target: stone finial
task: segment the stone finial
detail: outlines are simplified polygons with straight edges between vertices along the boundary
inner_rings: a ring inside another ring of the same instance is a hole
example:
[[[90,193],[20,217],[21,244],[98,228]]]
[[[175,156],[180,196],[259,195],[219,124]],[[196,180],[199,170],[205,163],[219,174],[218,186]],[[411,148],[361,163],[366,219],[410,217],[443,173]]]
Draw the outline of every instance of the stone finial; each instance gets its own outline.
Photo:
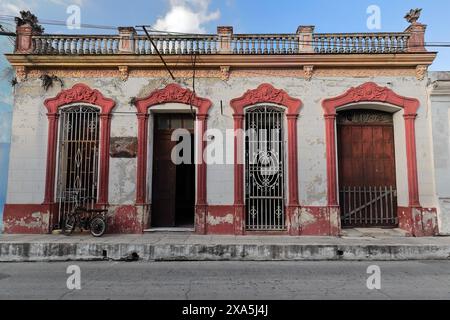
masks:
[[[44,28],[40,25],[37,17],[29,11],[20,11],[20,17],[16,17],[15,19],[16,23],[16,27],[19,27],[27,25],[31,27],[34,34],[41,34],[44,32]]]
[[[20,14],[22,16],[15,18],[16,24],[16,42],[15,53],[24,54],[31,54],[33,51],[32,35],[39,35],[44,32],[44,28],[38,24],[38,18],[29,11],[21,11]]]
[[[422,9],[411,9],[409,13],[404,17],[410,24],[405,31],[410,34],[408,42],[408,52],[426,52],[425,41],[425,37],[426,25],[418,22]]]
[[[404,18],[406,19],[408,23],[412,24],[416,24],[418,20],[420,17],[422,9],[420,8],[415,8],[417,9],[412,9],[406,14]]]

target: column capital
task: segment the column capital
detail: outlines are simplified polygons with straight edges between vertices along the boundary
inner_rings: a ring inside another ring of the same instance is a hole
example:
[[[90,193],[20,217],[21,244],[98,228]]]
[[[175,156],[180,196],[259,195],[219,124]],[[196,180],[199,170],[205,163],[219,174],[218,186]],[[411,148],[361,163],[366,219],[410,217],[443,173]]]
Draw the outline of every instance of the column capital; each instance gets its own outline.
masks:
[[[208,119],[208,115],[206,114],[197,114],[196,116],[196,120],[203,121],[207,120]]]
[[[325,114],[324,117],[326,120],[332,119],[330,120],[335,120],[337,116],[336,114]]]
[[[140,120],[145,120],[149,118],[149,114],[147,113],[138,113],[136,114],[139,121]]]
[[[405,118],[403,119],[408,120],[415,120],[417,118],[417,114],[406,114],[402,116]]]

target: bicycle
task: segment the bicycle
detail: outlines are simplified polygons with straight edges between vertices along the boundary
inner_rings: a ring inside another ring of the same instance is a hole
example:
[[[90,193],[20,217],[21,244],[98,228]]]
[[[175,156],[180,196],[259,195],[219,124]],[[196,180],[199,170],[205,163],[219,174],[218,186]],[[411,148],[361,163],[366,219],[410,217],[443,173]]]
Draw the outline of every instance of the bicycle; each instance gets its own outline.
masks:
[[[72,234],[78,226],[81,231],[85,230],[89,230],[91,234],[95,237],[99,237],[103,236],[107,228],[106,215],[109,211],[106,209],[89,209],[85,206],[79,205],[77,204],[72,211],[66,216],[63,226],[63,233],[68,236]],[[93,199],[91,198],[84,198],[83,204],[87,200]]]

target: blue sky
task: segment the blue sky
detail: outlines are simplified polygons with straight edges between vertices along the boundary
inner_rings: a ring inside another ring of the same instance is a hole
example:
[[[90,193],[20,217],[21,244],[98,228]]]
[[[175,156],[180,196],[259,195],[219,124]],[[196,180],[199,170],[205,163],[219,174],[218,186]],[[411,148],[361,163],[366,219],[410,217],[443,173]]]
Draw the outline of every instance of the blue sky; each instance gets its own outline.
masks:
[[[112,26],[132,26],[146,24],[168,31],[208,33],[216,33],[216,25],[233,25],[235,33],[294,33],[299,25],[316,25],[316,32],[340,32],[403,31],[409,24],[402,18],[409,9],[418,7],[423,9],[420,21],[428,25],[426,42],[450,42],[450,26],[448,16],[450,9],[450,2],[446,0],[404,0],[400,1],[386,0],[342,0],[338,1],[318,0],[211,0],[58,0],[0,0],[0,15],[17,15],[18,11],[25,9],[30,10],[42,20],[53,20],[66,21],[69,16],[66,12],[69,5],[78,5],[81,13],[81,23]],[[3,76],[7,63],[2,54],[0,58],[0,129],[0,218],[6,188],[7,164],[10,136],[11,102],[11,88],[8,75]],[[367,8],[372,5],[379,6],[381,15],[381,30],[367,30]],[[428,50],[439,51],[439,55],[431,70],[450,70],[450,48],[432,48]],[[117,33],[112,30],[86,29],[69,30],[61,26],[45,26],[47,33]],[[0,36],[0,53],[10,52],[12,48],[6,38]],[[14,26],[0,22],[6,27],[14,29]]]

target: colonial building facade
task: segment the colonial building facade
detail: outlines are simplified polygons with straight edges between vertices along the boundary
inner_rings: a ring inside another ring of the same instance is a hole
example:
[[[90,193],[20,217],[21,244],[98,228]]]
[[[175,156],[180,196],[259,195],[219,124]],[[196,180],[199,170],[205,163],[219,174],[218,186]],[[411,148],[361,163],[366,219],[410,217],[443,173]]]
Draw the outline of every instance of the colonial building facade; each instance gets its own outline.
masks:
[[[318,34],[312,26],[300,26],[296,33],[265,35],[233,34],[233,27],[217,27],[217,35],[194,35],[152,34],[150,38],[129,27],[119,29],[119,35],[43,35],[25,20],[18,24],[16,51],[6,56],[16,71],[18,82],[14,92],[13,134],[11,148],[7,202],[4,214],[5,233],[46,233],[61,227],[65,215],[82,199],[90,199],[92,205],[109,208],[109,233],[137,233],[160,228],[192,228],[197,234],[272,234],[337,236],[346,227],[399,227],[415,237],[450,233],[449,180],[449,134],[448,101],[439,83],[430,91],[427,69],[437,55],[424,48],[425,26],[413,18],[404,33]],[[182,151],[182,157],[193,161],[173,162],[174,149],[188,140],[194,142]],[[433,109],[434,100],[440,105]]]

